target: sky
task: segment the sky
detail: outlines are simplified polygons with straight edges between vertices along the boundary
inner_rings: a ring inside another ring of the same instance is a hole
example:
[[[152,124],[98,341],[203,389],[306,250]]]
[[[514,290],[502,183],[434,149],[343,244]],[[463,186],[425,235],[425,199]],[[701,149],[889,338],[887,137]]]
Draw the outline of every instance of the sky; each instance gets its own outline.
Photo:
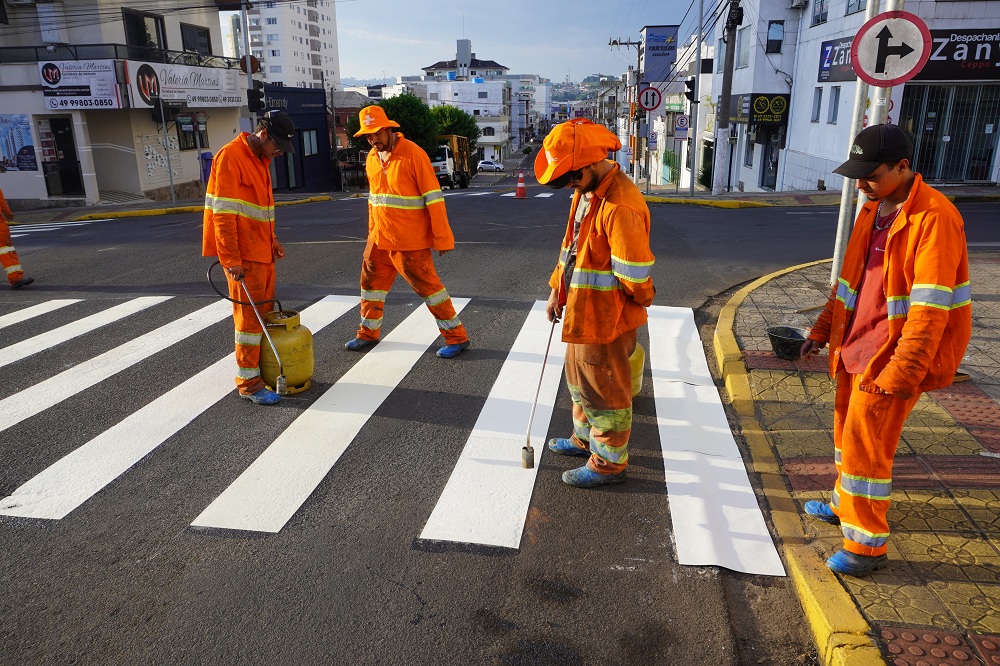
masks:
[[[582,0],[563,2],[544,0],[458,1],[448,0],[336,0],[341,76],[362,79],[387,79],[391,84],[398,75],[422,75],[421,68],[442,60],[455,59],[457,39],[470,39],[477,58],[495,61],[509,68],[511,74],[537,74],[560,83],[568,76],[577,82],[594,73],[619,75],[636,63],[636,47],[608,47],[609,40],[638,41],[640,29],[646,25],[681,25],[680,42],[693,32],[695,9],[681,22],[693,0]],[[706,13],[713,3],[705,0]]]

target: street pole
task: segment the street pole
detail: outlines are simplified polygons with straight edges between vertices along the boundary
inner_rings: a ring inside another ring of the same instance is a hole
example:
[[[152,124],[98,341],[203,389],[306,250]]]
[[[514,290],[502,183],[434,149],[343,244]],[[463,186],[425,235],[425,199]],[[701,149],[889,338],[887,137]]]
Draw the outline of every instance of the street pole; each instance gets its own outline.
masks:
[[[730,126],[730,100],[732,88],[732,82],[735,59],[735,48],[737,27],[741,22],[742,9],[739,4],[739,0],[731,0],[729,11],[725,26],[726,45],[724,69],[720,101],[716,114],[717,123],[716,128],[713,175],[712,182],[712,193],[716,195],[721,194],[725,189],[724,185],[726,178],[726,164],[732,160],[724,160],[723,148],[732,155],[732,147],[729,142]]]
[[[241,17],[243,29],[247,82],[248,88],[248,101],[250,91],[253,90],[253,74],[252,57],[250,49],[249,24],[247,11],[250,5],[249,0],[241,0]],[[255,112],[248,110],[250,121],[250,133],[254,132],[256,124]]]
[[[698,126],[700,86],[700,81],[702,65],[702,56],[703,10],[703,0],[699,0],[698,7],[698,29],[696,43],[696,61],[695,84],[692,105],[691,124],[691,136],[690,161],[691,165],[689,189],[689,194],[693,199],[697,174],[698,158]]]
[[[847,243],[853,223],[856,218],[854,199],[856,191],[856,181],[845,177],[843,181],[830,280],[831,287],[837,283],[842,267]],[[865,107],[869,92],[869,85],[857,76],[847,152],[847,157],[850,158],[850,149],[854,138],[860,131],[864,123]],[[865,23],[879,13],[880,0],[869,0],[866,9]],[[861,203],[859,196],[858,207]]]

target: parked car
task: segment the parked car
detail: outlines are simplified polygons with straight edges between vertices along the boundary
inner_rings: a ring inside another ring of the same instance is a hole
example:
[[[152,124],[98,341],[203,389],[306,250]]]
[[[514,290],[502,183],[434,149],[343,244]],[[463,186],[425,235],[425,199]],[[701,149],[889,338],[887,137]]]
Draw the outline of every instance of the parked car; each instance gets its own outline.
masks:
[[[504,171],[504,166],[502,163],[489,159],[485,159],[478,162],[478,171],[482,172],[487,171],[500,172]]]

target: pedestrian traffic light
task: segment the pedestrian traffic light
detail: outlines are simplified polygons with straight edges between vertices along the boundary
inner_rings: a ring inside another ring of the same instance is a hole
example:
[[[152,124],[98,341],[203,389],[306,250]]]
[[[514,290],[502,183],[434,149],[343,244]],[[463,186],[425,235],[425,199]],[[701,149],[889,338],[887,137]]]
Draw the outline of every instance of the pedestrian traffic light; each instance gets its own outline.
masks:
[[[265,109],[263,86],[264,88],[264,84],[261,80],[252,80],[252,88],[247,90],[248,110],[252,113]]]
[[[694,104],[695,100],[695,80],[693,77],[686,80],[685,83],[686,90],[684,94],[688,101]]]

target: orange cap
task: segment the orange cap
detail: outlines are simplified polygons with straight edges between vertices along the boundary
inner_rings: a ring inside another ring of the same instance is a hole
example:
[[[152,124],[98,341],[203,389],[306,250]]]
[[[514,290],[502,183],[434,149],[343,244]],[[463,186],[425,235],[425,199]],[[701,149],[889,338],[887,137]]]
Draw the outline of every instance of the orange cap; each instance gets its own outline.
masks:
[[[373,105],[363,108],[359,113],[359,118],[361,127],[359,131],[354,134],[355,137],[376,132],[383,128],[400,127],[400,125],[394,121],[389,120],[381,107]]]
[[[583,168],[607,158],[608,152],[622,148],[620,140],[605,127],[584,118],[580,118],[558,124],[550,132],[544,141],[542,150],[538,151],[534,166],[537,181],[541,184],[546,184],[571,170]]]

